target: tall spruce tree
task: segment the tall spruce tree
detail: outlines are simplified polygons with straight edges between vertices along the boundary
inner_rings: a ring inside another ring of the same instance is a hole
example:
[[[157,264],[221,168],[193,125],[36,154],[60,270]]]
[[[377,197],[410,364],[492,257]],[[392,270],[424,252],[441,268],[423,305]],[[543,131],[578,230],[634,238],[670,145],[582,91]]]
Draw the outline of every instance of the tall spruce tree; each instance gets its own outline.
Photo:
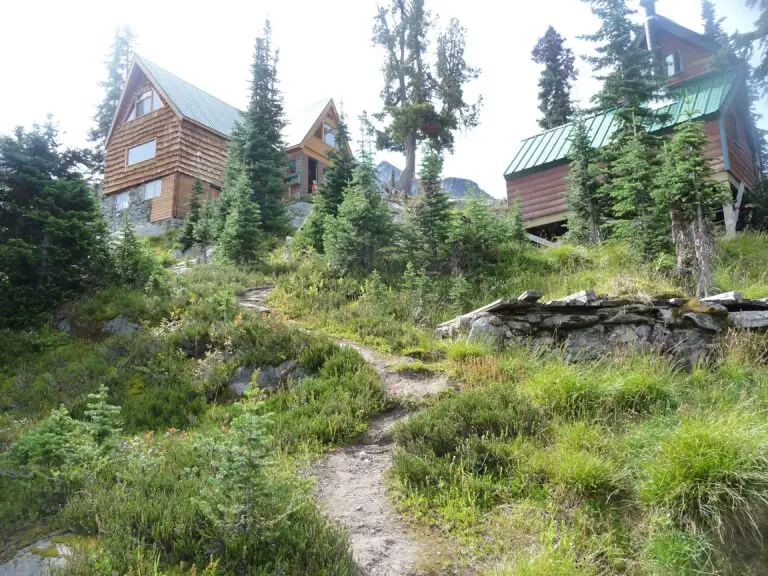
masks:
[[[753,78],[755,82],[760,88],[762,92],[762,96],[768,96],[768,0],[746,0],[747,6],[752,9],[758,8],[758,17],[754,24],[754,30],[739,36],[739,44],[746,47],[749,55],[756,49],[759,54],[760,63],[756,67],[753,72]]]
[[[711,262],[714,251],[714,238],[712,223],[716,210],[726,201],[730,201],[730,195],[723,184],[712,180],[713,169],[704,154],[709,141],[702,122],[688,121],[675,127],[675,135],[665,148],[663,165],[656,188],[656,201],[668,211],[671,223],[672,237],[677,258],[676,273],[680,278],[688,280],[694,285],[697,298],[709,295],[712,281]]]
[[[88,134],[88,140],[94,144],[93,161],[93,170],[102,175],[104,171],[104,158],[106,139],[116,113],[117,109],[134,57],[135,35],[130,27],[126,26],[116,30],[109,60],[105,64],[107,71],[107,79],[99,83],[104,92],[104,96],[93,119],[95,124]]]
[[[544,66],[539,81],[539,109],[543,115],[538,122],[541,128],[545,130],[559,126],[570,121],[574,113],[574,108],[571,98],[571,91],[572,83],[577,77],[577,71],[574,64],[575,58],[571,49],[565,46],[565,40],[551,25],[543,37],[538,41],[532,52],[533,61]]]
[[[600,91],[593,97],[593,101],[599,108],[607,109],[622,104],[617,113],[627,126],[636,119],[642,120],[652,114],[648,106],[658,95],[661,84],[661,76],[654,55],[648,51],[644,45],[638,45],[636,39],[642,32],[642,27],[630,19],[637,12],[627,6],[627,0],[582,0],[591,6],[593,14],[599,18],[601,25],[596,33],[581,37],[597,44],[595,50],[597,54],[584,58],[592,66],[598,80],[602,81],[603,85]]]
[[[424,9],[424,0],[390,0],[387,6],[380,6],[375,20],[373,43],[385,49],[383,101],[383,110],[374,116],[381,121],[388,120],[386,127],[378,133],[377,148],[404,153],[405,167],[397,181],[397,189],[404,195],[410,194],[416,170],[416,151],[421,142],[428,140],[438,149],[452,149],[454,140],[453,132],[460,128],[469,129],[478,125],[481,100],[474,104],[466,102],[464,91],[467,83],[479,76],[479,70],[466,63],[465,56],[465,30],[456,19],[451,19],[447,28],[438,35],[433,65],[429,62],[428,37],[434,26],[430,12]]]
[[[261,219],[259,207],[253,199],[253,193],[250,187],[247,174],[243,172],[235,181],[230,192],[232,202],[219,238],[218,250],[225,261],[236,264],[249,264],[257,262],[263,254],[263,236],[260,225]]]
[[[200,218],[201,208],[201,202],[203,191],[203,187],[201,179],[196,177],[193,187],[189,202],[188,212],[185,218],[183,231],[179,240],[183,250],[187,250],[196,244],[195,233],[195,228]]]
[[[35,125],[29,132],[18,127],[12,136],[0,135],[0,325],[23,325],[32,323],[64,299],[102,283],[111,273],[107,228],[93,190],[80,176],[88,154],[81,150],[61,150],[57,132],[50,119],[42,126]]]
[[[335,217],[343,200],[344,194],[351,182],[356,164],[350,148],[348,129],[344,115],[341,114],[337,128],[336,139],[336,148],[327,154],[332,164],[325,171],[323,181],[315,197],[313,210],[297,234],[295,240],[295,246],[301,250],[311,247],[320,254],[324,251],[323,244],[327,216]]]
[[[598,176],[597,153],[592,146],[583,114],[578,114],[570,137],[571,141],[570,156],[571,161],[568,179],[568,192],[566,199],[570,214],[568,221],[568,235],[573,241],[580,243],[599,244],[602,240],[602,229],[604,218],[604,200],[601,194],[601,187]]]
[[[450,250],[448,242],[452,226],[452,219],[449,195],[443,190],[441,177],[443,158],[440,152],[427,145],[423,148],[420,175],[422,193],[413,206],[410,218],[417,243],[414,259],[427,270],[437,272],[447,267]]]
[[[244,118],[242,141],[242,158],[234,158],[245,167],[248,180],[255,201],[260,209],[262,226],[265,232],[272,235],[285,234],[289,229],[289,220],[283,203],[284,179],[287,162],[282,135],[282,131],[285,126],[282,95],[279,90],[277,72],[278,53],[273,50],[271,24],[267,21],[264,28],[263,37],[257,38],[251,70],[252,74],[250,103]]]
[[[711,0],[701,0],[702,10],[701,14],[704,27],[704,35],[711,40],[716,42],[722,46],[727,43],[728,37],[723,28],[722,24],[726,19],[723,17],[717,18],[715,6]]]

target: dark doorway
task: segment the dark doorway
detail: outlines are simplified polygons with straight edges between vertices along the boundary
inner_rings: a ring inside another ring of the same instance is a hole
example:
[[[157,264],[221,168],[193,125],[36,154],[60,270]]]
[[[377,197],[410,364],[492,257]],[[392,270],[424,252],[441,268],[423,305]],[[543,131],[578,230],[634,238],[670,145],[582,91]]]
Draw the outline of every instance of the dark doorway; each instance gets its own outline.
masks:
[[[310,157],[308,160],[308,165],[307,194],[311,194],[313,193],[318,176],[318,161]]]

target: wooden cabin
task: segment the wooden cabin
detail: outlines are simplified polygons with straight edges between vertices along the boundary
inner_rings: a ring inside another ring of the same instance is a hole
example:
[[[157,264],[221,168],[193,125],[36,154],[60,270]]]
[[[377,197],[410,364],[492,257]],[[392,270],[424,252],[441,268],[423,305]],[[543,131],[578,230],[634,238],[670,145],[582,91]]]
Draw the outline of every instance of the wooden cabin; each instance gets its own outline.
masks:
[[[318,101],[295,116],[287,129],[286,140],[287,144],[286,149],[289,159],[286,192],[286,199],[290,200],[310,196],[315,193],[323,178],[324,173],[331,163],[327,154],[338,147],[336,139],[339,120],[338,112],[332,99]]]
[[[717,179],[730,184],[735,198],[739,189],[748,191],[758,182],[760,171],[758,135],[750,114],[745,71],[734,64],[730,69],[714,71],[711,62],[721,47],[716,43],[656,13],[654,0],[643,0],[647,18],[644,34],[637,40],[658,53],[665,65],[667,77],[667,92],[665,101],[658,108],[660,121],[649,128],[653,132],[661,133],[670,132],[675,125],[688,119],[689,110],[693,112],[693,119],[703,121],[710,140],[705,156],[711,158]],[[505,173],[508,201],[510,205],[519,200],[526,227],[531,234],[553,236],[564,231],[568,215],[565,199],[569,167],[570,135],[573,124],[566,124],[524,139],[519,145]],[[607,145],[619,125],[613,109],[593,115],[585,120],[594,148]],[[724,211],[730,211],[732,206],[725,206]]]
[[[118,229],[125,214],[135,221],[139,234],[152,235],[161,233],[165,226],[177,224],[186,214],[195,179],[199,177],[203,181],[206,197],[217,197],[223,185],[229,141],[235,125],[243,120],[241,111],[143,58],[136,56],[106,142],[103,210],[112,229]],[[286,149],[290,158],[286,166],[286,197],[295,198],[312,193],[322,179],[325,168],[331,163],[326,153],[334,147],[338,116],[333,100],[324,100],[321,106],[314,106],[315,116],[293,120],[285,136],[285,140],[293,143]]]

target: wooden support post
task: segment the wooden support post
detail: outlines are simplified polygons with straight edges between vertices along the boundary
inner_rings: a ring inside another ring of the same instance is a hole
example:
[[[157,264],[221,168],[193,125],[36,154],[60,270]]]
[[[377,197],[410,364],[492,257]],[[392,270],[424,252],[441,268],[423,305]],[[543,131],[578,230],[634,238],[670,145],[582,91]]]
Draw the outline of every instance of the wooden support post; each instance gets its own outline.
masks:
[[[745,186],[743,182],[739,183],[737,195],[735,203],[733,206],[729,204],[723,206],[725,227],[726,231],[726,237],[730,238],[735,237],[739,215],[744,193]]]

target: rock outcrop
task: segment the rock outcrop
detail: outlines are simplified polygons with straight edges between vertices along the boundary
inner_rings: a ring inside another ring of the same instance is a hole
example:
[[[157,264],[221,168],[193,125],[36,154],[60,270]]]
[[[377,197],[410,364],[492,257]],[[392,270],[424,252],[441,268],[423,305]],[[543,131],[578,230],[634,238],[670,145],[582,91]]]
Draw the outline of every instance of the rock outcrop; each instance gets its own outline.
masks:
[[[653,349],[671,354],[688,363],[695,364],[709,355],[719,336],[729,329],[768,330],[768,300],[747,300],[738,292],[729,292],[698,301],[675,298],[651,300],[597,296],[593,291],[585,290],[562,299],[540,303],[541,294],[529,290],[516,299],[502,299],[438,326],[437,337],[487,342],[497,347],[508,347],[521,344],[560,346],[570,359],[592,359],[616,349]]]

